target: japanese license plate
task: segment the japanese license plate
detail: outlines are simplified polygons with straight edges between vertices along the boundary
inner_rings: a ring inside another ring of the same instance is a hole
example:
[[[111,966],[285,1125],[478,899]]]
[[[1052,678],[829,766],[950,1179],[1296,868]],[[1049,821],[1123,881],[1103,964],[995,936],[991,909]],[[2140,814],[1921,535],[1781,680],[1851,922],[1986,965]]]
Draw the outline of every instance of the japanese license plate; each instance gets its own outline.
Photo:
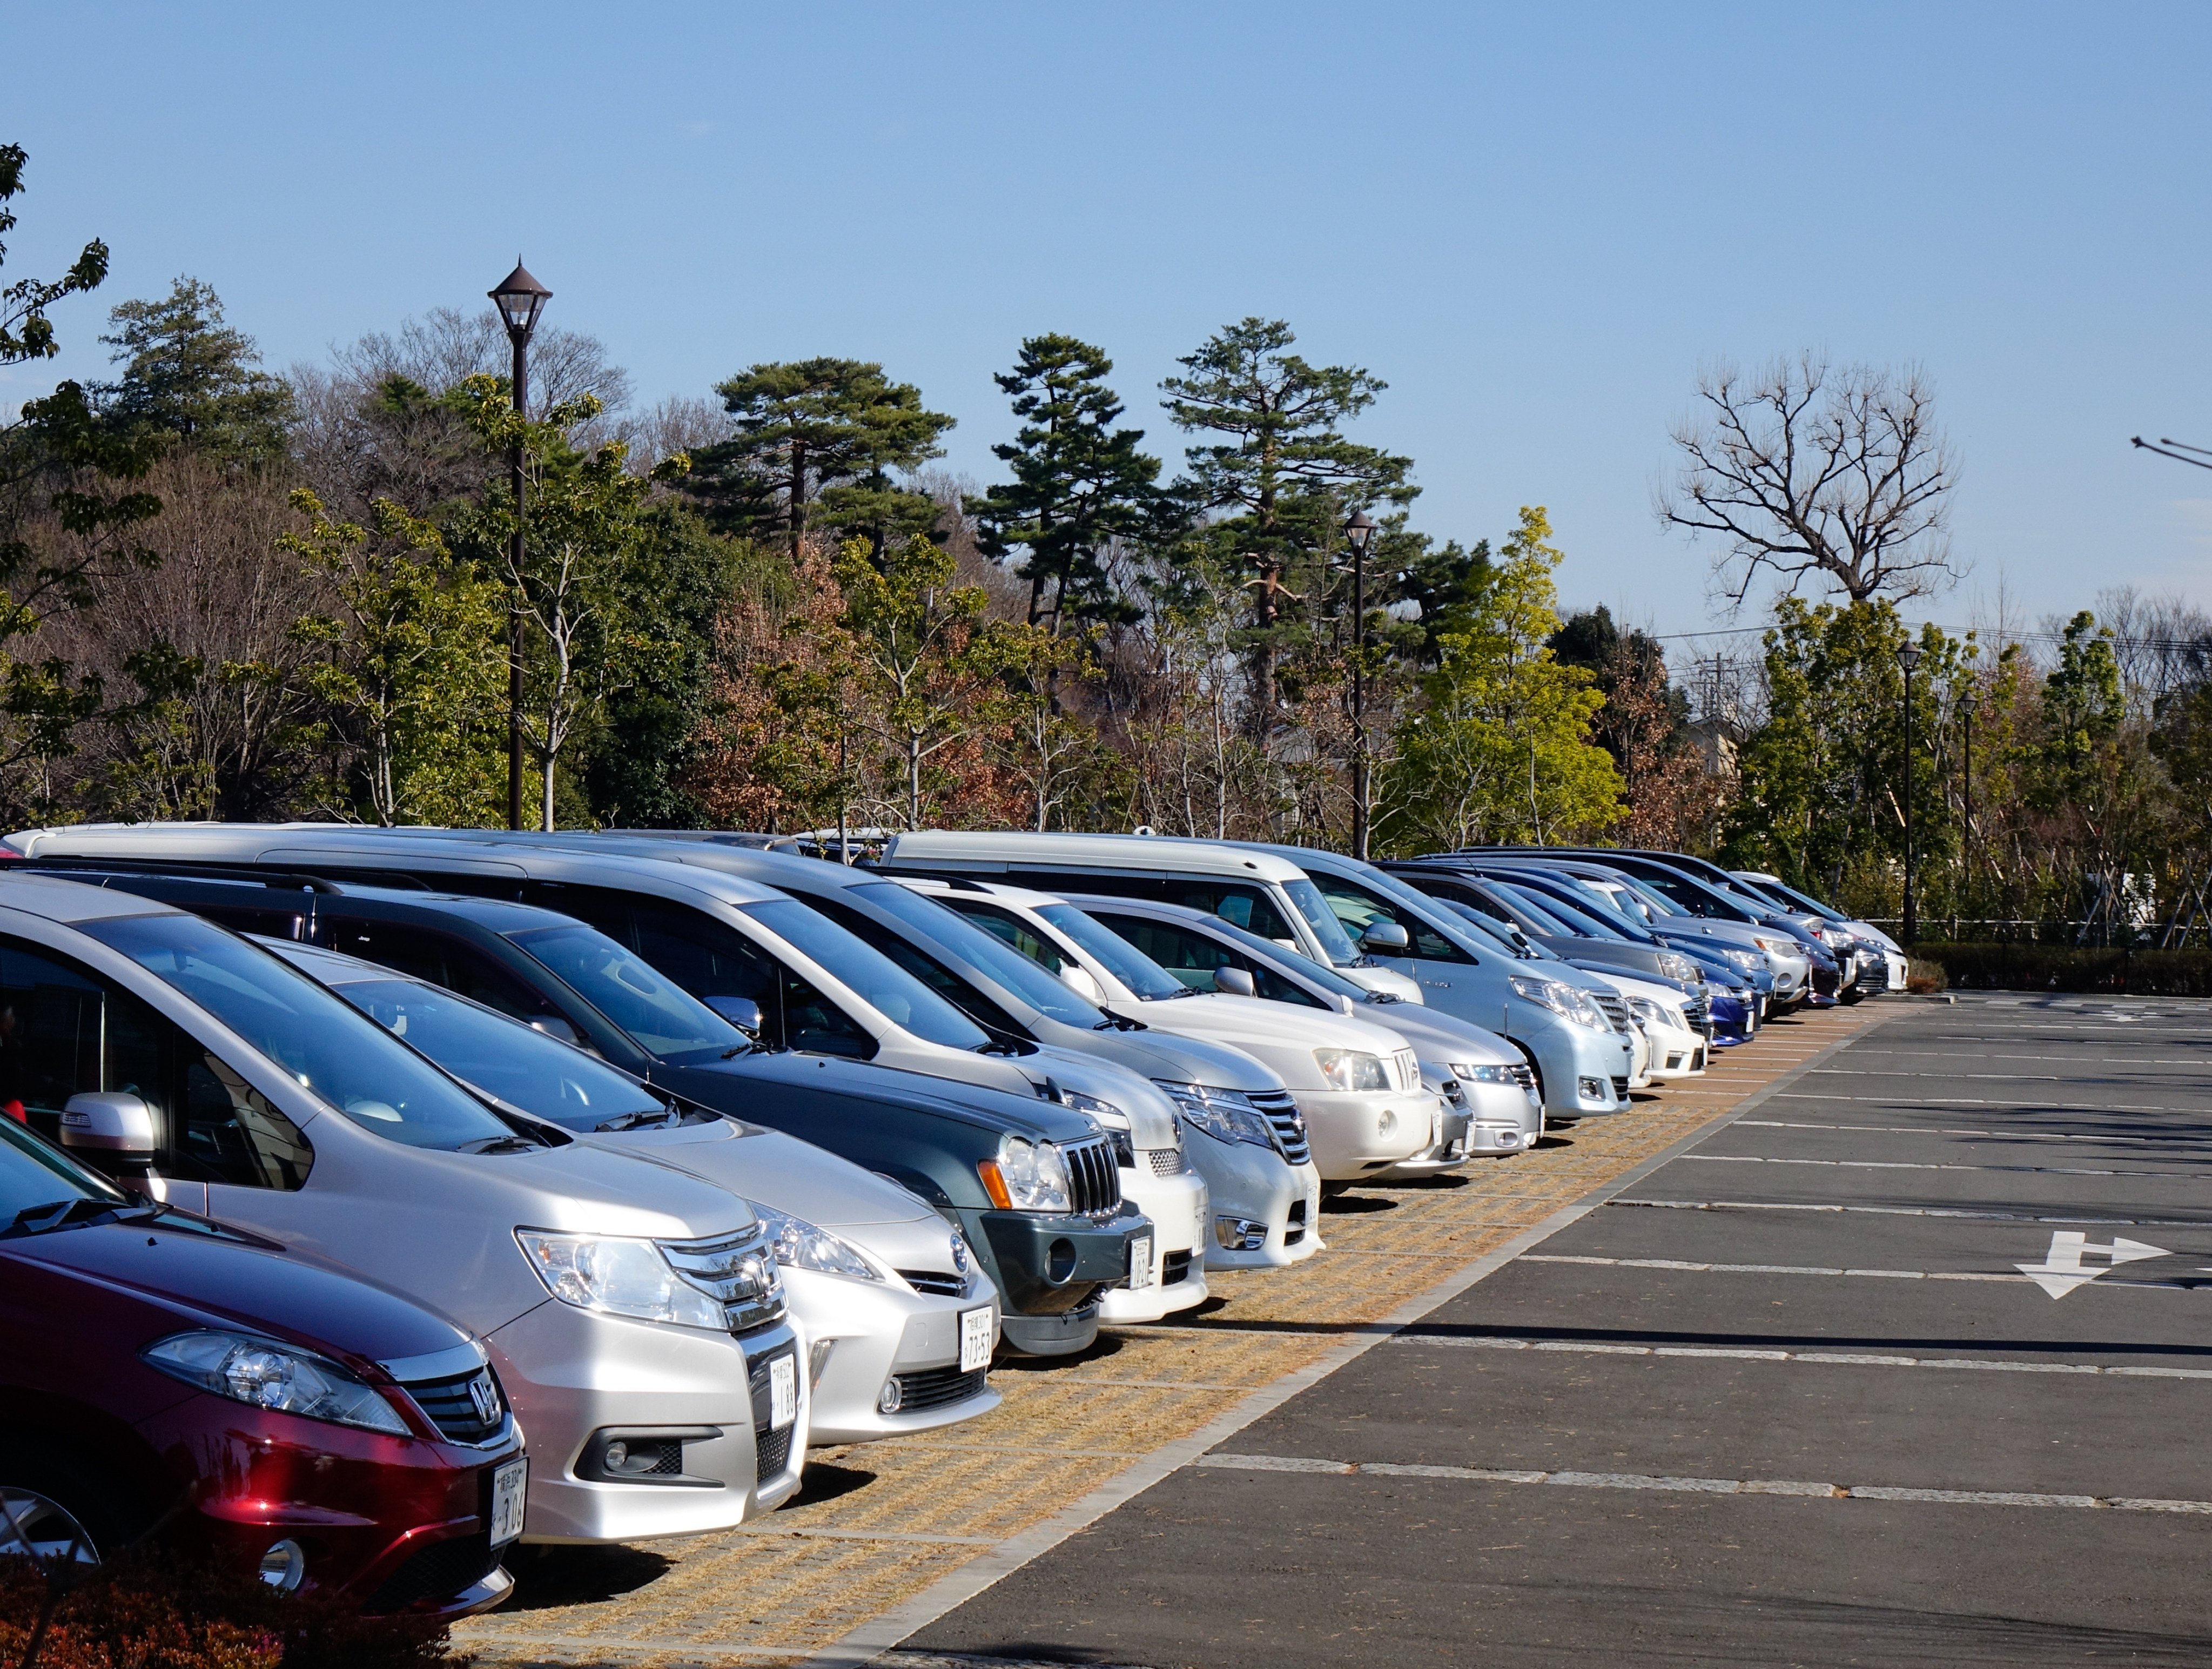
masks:
[[[1129,1243],[1129,1258],[1128,1287],[1132,1290],[1148,1288],[1153,1282],[1152,1260],[1153,1238],[1149,1233],[1134,1236]]]
[[[961,1313],[959,1369],[963,1374],[986,1368],[989,1363],[993,1345],[993,1309],[987,1306]]]
[[[771,1406],[770,1425],[771,1430],[780,1430],[792,1424],[796,1417],[797,1358],[790,1353],[775,1357],[769,1364],[769,1383]]]
[[[495,1548],[517,1539],[522,1531],[526,1493],[527,1459],[520,1457],[501,1465],[493,1474],[490,1544]]]

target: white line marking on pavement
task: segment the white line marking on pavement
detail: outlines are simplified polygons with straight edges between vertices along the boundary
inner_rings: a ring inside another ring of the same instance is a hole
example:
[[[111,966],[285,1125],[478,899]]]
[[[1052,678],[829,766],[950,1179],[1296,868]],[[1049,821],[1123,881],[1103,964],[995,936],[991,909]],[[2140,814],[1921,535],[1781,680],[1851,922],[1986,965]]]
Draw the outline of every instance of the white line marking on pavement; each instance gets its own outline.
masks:
[[[1990,1098],[1875,1097],[1787,1091],[1777,1095],[1774,1099],[1828,1101],[1839,1101],[1862,1105],[1872,1098],[1889,1106],[1957,1106],[1996,1107],[2020,1112],[2051,1111],[2092,1114],[2117,1112],[2185,1115],[2192,1113],[2192,1108],[2102,1103],[2091,1104],[2087,1100],[2041,1103]],[[2177,1093],[2198,1093],[2193,1087],[2177,1089]]]
[[[1771,1495],[1835,1500],[1854,1500],[2212,1514],[2212,1501],[2013,1491],[1952,1490],[1875,1485],[1844,1485],[1799,1480],[1729,1479],[1626,1473],[1469,1468],[1211,1453],[1192,1462],[1193,1467],[1214,1470],[1414,1477],[1508,1484],[1727,1495]]]
[[[2030,1278],[2024,1274],[1902,1270],[1819,1266],[1792,1266],[1753,1264],[1727,1264],[1656,1258],[1620,1258],[1589,1256],[1524,1253],[1518,1262],[1661,1270],[1680,1272],[1723,1272],[2012,1283],[2024,1283]]]
[[[1577,1341],[1527,1340],[1496,1336],[1455,1337],[1403,1333],[1392,1341],[1395,1344],[1566,1354],[1620,1355],[1793,1362],[1822,1365],[2190,1380],[2212,1380],[2212,1369],[1921,1357],[1899,1355],[1736,1348],[1620,1344]]]
[[[1993,1209],[1724,1200],[1713,1201],[1617,1199],[1607,1203],[1609,1207],[1713,1211],[1782,1211],[1875,1215],[2074,1226],[2083,1227],[2138,1227],[2212,1229],[2212,1221],[2115,1219],[2012,1212]]]
[[[2014,1266],[2056,1300],[2126,1263],[2172,1255],[2162,1249],[2117,1236],[2109,1246],[2089,1245],[2083,1233],[2075,1229],[2054,1232],[2045,1261],[2040,1264],[2019,1264]],[[2106,1258],[2107,1265],[2102,1270],[2085,1269],[2082,1259],[2088,1255]]]
[[[1979,1128],[1872,1126],[1802,1121],[1753,1120],[1736,1120],[1741,1127],[1940,1136],[1984,1137],[2014,1141],[2092,1142],[2095,1143],[2170,1142],[2173,1136],[2114,1135],[2111,1136],[2026,1130],[2007,1130]]]
[[[2201,1169],[2182,1172],[2021,1165],[1978,1165],[1937,1162],[1855,1160],[1811,1158],[1728,1155],[1692,1153],[1683,1155],[1680,1162],[1744,1163],[1838,1168],[2051,1174],[2071,1176],[2203,1179]]]

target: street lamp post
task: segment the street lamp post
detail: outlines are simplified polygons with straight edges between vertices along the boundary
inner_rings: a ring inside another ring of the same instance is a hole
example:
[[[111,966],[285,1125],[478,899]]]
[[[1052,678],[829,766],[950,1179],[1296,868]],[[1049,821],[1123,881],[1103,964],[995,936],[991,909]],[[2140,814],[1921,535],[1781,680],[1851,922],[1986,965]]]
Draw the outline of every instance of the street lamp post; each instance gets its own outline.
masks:
[[[1962,692],[1960,704],[1962,725],[1962,782],[1961,839],[1964,879],[1971,884],[1972,849],[1972,726],[1977,707],[1977,697],[1972,687]]]
[[[510,600],[508,691],[508,823],[511,830],[521,830],[523,823],[524,750],[522,721],[523,685],[521,582],[525,559],[525,454],[519,429],[508,458],[515,520],[510,542],[510,566],[519,594]],[[551,294],[523,267],[519,256],[516,268],[488,295],[494,301],[510,339],[512,350],[512,405],[518,421],[526,414],[527,345],[544,303]]]
[[[1905,777],[1902,801],[1905,841],[1904,885],[1901,937],[1908,947],[1916,941],[1917,927],[1914,868],[1912,717],[1911,677],[1923,654],[1918,646],[1908,641],[1900,645],[1896,654],[1904,679],[1904,744]]]
[[[1353,785],[1352,856],[1364,862],[1369,856],[1369,762],[1364,707],[1364,560],[1376,526],[1364,512],[1355,511],[1343,530],[1353,557],[1353,655],[1352,670],[1352,712],[1353,739]]]

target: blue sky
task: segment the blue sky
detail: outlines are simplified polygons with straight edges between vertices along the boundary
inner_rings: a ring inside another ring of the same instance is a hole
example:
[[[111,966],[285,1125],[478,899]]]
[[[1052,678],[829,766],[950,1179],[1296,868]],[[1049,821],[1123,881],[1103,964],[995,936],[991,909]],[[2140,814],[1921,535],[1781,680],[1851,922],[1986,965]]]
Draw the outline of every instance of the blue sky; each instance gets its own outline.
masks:
[[[2204,278],[2212,9],[2181,6],[1171,5],[1113,5],[96,6],[18,9],[10,18],[5,133],[33,153],[4,277],[52,271],[95,234],[116,256],[106,289],[58,312],[65,357],[0,382],[9,405],[62,375],[98,375],[104,308],[189,273],[211,282],[276,368],[436,305],[474,305],[520,251],[556,294],[549,319],[602,337],[647,398],[696,393],[750,362],[822,353],[878,359],[958,419],[946,466],[986,481],[1012,423],[991,379],[1028,332],[1070,331],[1107,348],[1133,421],[1177,456],[1153,389],[1218,325],[1251,313],[1288,319],[1311,358],[1364,365],[1392,386],[1358,433],[1418,460],[1417,526],[1461,539],[1504,533],[1520,503],[1546,503],[1569,558],[1561,588],[1671,633],[1714,625],[1703,557],[1655,526],[1649,503],[1700,363],[1818,348],[1839,359],[1923,364],[1964,466],[1954,530],[1971,577],[1919,612],[1962,624],[2005,597],[2027,619],[2127,582],[2212,605],[2212,476],[2130,450],[2134,432],[2212,443]]]

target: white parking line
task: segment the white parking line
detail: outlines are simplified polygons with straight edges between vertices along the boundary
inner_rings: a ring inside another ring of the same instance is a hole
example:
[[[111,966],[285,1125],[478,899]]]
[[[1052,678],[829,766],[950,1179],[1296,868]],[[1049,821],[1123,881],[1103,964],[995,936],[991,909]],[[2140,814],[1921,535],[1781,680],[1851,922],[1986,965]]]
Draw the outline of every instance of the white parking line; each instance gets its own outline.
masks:
[[[2212,1367],[2118,1367],[2093,1364],[2002,1361],[1964,1358],[1927,1358],[1903,1355],[1765,1349],[1621,1344],[1576,1341],[1527,1340],[1496,1336],[1457,1337],[1410,1333],[1396,1336],[1395,1344],[1584,1355],[1618,1355],[1789,1362],[1843,1367],[1869,1367],[2186,1380],[2212,1380]]]
[[[2120,1219],[2014,1212],[1988,1209],[1914,1207],[1851,1204],[1721,1200],[1717,1201],[1618,1199],[1607,1202],[1607,1207],[1723,1211],[1779,1211],[1857,1214],[2034,1223],[2050,1226],[2212,1229],[2212,1219],[2189,1220]]]
[[[1828,1131],[2002,1139],[2006,1141],[2074,1142],[2098,1143],[2171,1142],[2173,1136],[2099,1135],[2020,1130],[2009,1130],[1960,1127],[1878,1126],[1798,1121],[1738,1119],[1735,1123],[1735,1128],[1768,1128]]]
[[[2197,1108],[2075,1101],[2041,1103],[1990,1098],[1894,1096],[1869,1098],[1864,1095],[1833,1094],[1789,1091],[1778,1093],[1772,1099],[1837,1101],[1862,1104],[1872,1098],[1893,1106],[1998,1107],[2018,1112],[2053,1111],[2092,1114],[2122,1112],[2188,1115],[2194,1117]]]
[[[1249,1454],[1208,1453],[1191,1463],[1197,1469],[1418,1478],[1525,1485],[1743,1495],[1778,1495],[1835,1500],[1857,1500],[2039,1508],[2065,1508],[2212,1515],[2212,1501],[2008,1491],[1970,1491],[1788,1480],[1708,1478],[1611,1472],[1468,1468]]]
[[[1680,1272],[1716,1272],[2011,1283],[2027,1283],[2027,1276],[2016,1273],[1904,1270],[1826,1266],[1794,1266],[1754,1264],[1729,1264],[1656,1258],[1620,1258],[1589,1256],[1523,1253],[1517,1262],[1659,1270]]]
[[[2203,1170],[2175,1172],[2159,1170],[2094,1168],[2023,1165],[1976,1165],[1923,1161],[1884,1161],[1714,1154],[1694,1153],[1683,1155],[1678,1162],[1744,1163],[1784,1166],[1805,1166],[1834,1168],[2050,1174],[2069,1176],[2203,1179]]]

